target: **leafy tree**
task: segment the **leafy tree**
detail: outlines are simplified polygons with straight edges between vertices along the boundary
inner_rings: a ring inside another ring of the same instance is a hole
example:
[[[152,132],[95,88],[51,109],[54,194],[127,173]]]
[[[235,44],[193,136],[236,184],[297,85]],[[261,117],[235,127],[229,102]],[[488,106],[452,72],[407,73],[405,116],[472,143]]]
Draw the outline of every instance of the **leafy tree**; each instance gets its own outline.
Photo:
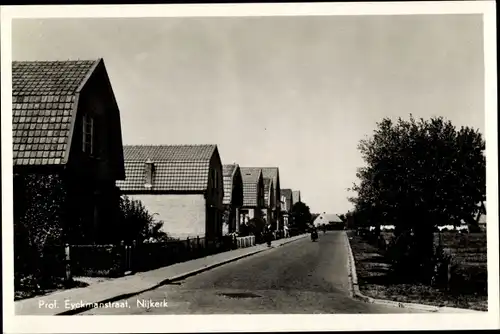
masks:
[[[367,166],[358,170],[357,177],[361,180],[351,188],[358,196],[350,199],[355,204],[356,222],[362,220],[364,224],[392,224],[396,226],[396,236],[405,231],[413,231],[419,248],[418,252],[422,260],[431,258],[433,246],[433,230],[436,225],[452,223],[456,224],[462,219],[473,224],[478,208],[477,203],[485,200],[485,142],[478,131],[465,126],[457,130],[450,121],[446,121],[441,117],[435,117],[428,120],[421,119],[417,121],[410,115],[409,122],[400,118],[394,123],[386,117],[379,123],[372,137],[361,141],[358,147]]]
[[[353,229],[357,227],[355,220],[354,213],[355,212],[349,211],[348,211],[345,216],[346,221],[348,229]]]
[[[123,240],[129,243],[134,240],[141,241],[152,239],[156,241],[168,241],[168,236],[162,229],[164,222],[155,220],[155,214],[150,214],[141,201],[131,199],[127,196],[122,196],[120,199],[120,218],[121,226],[123,226],[121,237]]]
[[[248,226],[250,230],[251,234],[256,235],[263,233],[266,223],[264,219],[255,217],[257,218],[253,218],[248,221]]]
[[[308,225],[312,222],[312,216],[310,212],[310,208],[304,203],[302,202],[298,202],[293,205],[291,212],[292,220],[292,227],[294,227],[300,230],[300,231],[304,231],[306,230]]]
[[[35,282],[41,286],[47,286],[53,279],[53,271],[44,265],[51,262],[43,256],[47,248],[57,244],[61,245],[64,234],[64,211],[66,191],[63,179],[58,174],[14,174],[14,245],[15,267],[15,280],[17,288],[26,277],[32,277]]]
[[[63,211],[66,192],[63,181],[58,175],[44,175],[28,174],[23,176],[19,175],[14,179],[17,201],[14,202],[16,215],[14,225],[25,231],[28,243],[41,251],[46,243],[60,240],[63,232]]]

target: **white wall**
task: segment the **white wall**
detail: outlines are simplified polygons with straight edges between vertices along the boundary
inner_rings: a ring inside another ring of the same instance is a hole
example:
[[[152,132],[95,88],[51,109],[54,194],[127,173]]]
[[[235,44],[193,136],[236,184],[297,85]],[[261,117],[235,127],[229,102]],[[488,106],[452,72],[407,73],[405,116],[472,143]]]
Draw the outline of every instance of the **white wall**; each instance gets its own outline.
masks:
[[[179,238],[196,237],[196,236],[205,237],[206,206],[204,196],[200,194],[192,195],[148,195],[130,195],[131,198],[140,200],[151,214],[156,213],[155,219],[164,221],[163,230],[170,236]]]

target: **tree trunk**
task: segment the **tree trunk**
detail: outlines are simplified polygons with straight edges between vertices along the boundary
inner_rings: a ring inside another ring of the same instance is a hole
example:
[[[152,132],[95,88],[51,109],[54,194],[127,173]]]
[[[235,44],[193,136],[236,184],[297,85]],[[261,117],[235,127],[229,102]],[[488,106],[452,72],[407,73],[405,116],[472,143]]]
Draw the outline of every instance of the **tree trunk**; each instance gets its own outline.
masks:
[[[419,267],[417,268],[420,277],[426,282],[432,275],[432,267],[431,262],[433,258],[434,254],[434,234],[432,226],[421,226],[414,230],[415,244],[415,249],[411,252],[414,254],[416,262],[414,263]]]

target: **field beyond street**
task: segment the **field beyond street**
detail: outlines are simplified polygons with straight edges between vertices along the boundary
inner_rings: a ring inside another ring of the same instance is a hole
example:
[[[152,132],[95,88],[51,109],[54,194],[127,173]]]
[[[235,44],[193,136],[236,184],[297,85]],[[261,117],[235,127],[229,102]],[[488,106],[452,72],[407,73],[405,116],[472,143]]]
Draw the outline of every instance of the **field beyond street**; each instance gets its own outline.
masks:
[[[397,282],[390,275],[390,263],[381,250],[353,232],[349,232],[351,246],[355,260],[360,291],[367,296],[374,298],[403,302],[424,304],[442,307],[450,307],[465,308],[483,311],[487,311],[487,294],[480,291],[480,284],[486,284],[487,279],[486,242],[486,233],[478,233],[462,234],[454,232],[447,232],[441,233],[441,242],[446,253],[452,255],[454,264],[456,264],[456,273],[470,282],[467,286],[468,291],[462,291],[448,292],[428,285]],[[435,233],[435,245],[439,244],[440,235]],[[391,233],[384,232],[383,235],[386,240],[391,237]]]

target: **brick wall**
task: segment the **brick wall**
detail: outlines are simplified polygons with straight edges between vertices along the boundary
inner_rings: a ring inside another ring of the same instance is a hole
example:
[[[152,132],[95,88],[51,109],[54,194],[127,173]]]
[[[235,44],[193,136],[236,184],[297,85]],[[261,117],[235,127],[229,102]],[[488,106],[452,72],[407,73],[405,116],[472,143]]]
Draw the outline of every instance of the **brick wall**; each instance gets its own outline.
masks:
[[[204,195],[145,195],[131,195],[130,198],[141,200],[147,209],[151,214],[158,213],[154,218],[164,221],[163,229],[169,236],[180,238],[194,237],[198,236],[205,237],[206,208]]]

